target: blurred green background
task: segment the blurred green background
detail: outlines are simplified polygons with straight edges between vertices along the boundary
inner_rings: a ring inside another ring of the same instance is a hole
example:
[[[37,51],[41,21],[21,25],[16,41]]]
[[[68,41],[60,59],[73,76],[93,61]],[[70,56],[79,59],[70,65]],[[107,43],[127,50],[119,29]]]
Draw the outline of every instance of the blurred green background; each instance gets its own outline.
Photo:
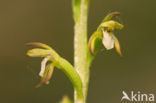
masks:
[[[1,46],[0,55],[0,103],[57,103],[61,100],[62,96],[66,94],[73,98],[73,89],[71,83],[61,71],[55,69],[50,85],[44,85],[39,89],[35,89],[35,85],[39,82],[40,78],[38,74],[40,70],[40,66],[41,58],[31,58],[26,56],[26,52],[29,48],[25,46],[26,43],[35,41],[45,43],[50,45],[62,56],[73,63],[73,27],[74,23],[72,17],[71,0],[0,0],[0,48]],[[105,15],[113,11],[117,11],[121,12],[120,18],[116,18],[126,26],[122,31],[117,31],[116,35],[120,41],[124,58],[120,58],[114,50],[107,51],[102,47],[91,67],[91,74],[88,98],[88,103],[120,103],[123,89],[127,92],[133,91],[144,93],[151,93],[156,94],[156,25],[156,0],[91,0],[89,16],[88,33],[90,36],[96,29],[96,28]]]

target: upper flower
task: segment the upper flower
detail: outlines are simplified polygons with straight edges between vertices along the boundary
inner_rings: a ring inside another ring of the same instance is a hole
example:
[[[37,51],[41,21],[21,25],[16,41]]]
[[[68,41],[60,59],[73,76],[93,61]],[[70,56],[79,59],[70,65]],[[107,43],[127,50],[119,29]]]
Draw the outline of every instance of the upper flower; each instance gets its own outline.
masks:
[[[90,38],[89,43],[89,49],[92,55],[96,54],[96,53],[98,50],[101,44],[103,44],[103,46],[107,49],[105,50],[109,50],[115,47],[116,50],[119,55],[122,56],[121,50],[120,49],[120,45],[118,40],[114,34],[114,30],[117,29],[122,29],[123,27],[124,26],[116,21],[112,20],[111,19],[115,16],[119,14],[117,12],[113,12],[115,13],[112,13],[105,17],[104,19],[97,29]]]

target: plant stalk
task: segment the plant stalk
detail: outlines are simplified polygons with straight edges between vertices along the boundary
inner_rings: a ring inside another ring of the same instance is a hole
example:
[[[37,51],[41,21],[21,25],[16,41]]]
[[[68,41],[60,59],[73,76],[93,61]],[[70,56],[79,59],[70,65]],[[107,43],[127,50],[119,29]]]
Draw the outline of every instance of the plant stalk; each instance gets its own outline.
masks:
[[[89,75],[89,68],[87,64],[87,31],[88,15],[88,0],[81,0],[80,12],[80,16],[78,21],[75,23],[74,32],[75,36],[74,34],[74,64],[75,68],[79,74],[82,80],[83,86],[83,99],[79,99],[77,96],[76,89],[74,92],[74,103],[86,103],[87,93],[88,89]]]

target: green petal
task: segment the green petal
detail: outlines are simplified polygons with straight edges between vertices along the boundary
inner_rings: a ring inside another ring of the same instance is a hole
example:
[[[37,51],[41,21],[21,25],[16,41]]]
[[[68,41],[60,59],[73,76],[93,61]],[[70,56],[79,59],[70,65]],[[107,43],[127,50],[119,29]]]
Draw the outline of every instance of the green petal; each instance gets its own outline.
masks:
[[[122,54],[120,46],[120,44],[117,38],[113,35],[115,48],[117,53],[121,56],[119,57],[123,57]]]
[[[105,29],[103,30],[112,31],[115,29],[122,29],[123,27],[123,25],[115,21],[111,20],[106,22],[105,22],[100,25],[100,27],[102,27]]]
[[[32,49],[27,52],[27,55],[33,57],[44,57],[51,54],[51,50],[42,49],[36,48],[34,49]]]

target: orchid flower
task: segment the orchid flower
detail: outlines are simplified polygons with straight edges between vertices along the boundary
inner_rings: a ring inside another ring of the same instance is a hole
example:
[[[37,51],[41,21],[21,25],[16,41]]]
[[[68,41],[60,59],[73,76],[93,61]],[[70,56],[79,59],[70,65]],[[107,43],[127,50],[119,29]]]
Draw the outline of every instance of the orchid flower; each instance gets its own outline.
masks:
[[[120,48],[120,44],[118,40],[114,34],[115,33],[113,33],[115,29],[122,29],[123,27],[123,25],[113,20],[111,20],[112,18],[113,17],[117,15],[117,13],[112,13],[114,14],[111,14],[107,16],[106,17],[102,22],[98,28],[97,31],[96,30],[90,38],[89,43],[89,49],[92,55],[96,54],[96,53],[99,49],[99,45],[103,44],[103,45],[106,49],[107,50],[113,49],[115,47],[116,50],[119,55],[122,56],[122,54]]]

